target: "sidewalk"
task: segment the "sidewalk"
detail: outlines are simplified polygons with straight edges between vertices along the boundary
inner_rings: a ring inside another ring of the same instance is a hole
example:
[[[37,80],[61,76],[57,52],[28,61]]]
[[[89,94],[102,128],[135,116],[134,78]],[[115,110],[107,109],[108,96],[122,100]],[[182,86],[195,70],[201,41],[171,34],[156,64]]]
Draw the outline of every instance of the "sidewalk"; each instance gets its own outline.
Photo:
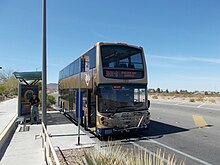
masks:
[[[36,165],[43,165],[44,163],[43,158],[43,154],[41,146],[41,139],[39,135],[40,135],[41,131],[41,126],[40,124],[38,125],[27,125],[25,130],[30,129],[27,131],[23,132],[19,132],[20,128],[21,130],[22,128],[21,124],[17,129],[5,153],[0,163],[2,165],[14,165],[12,164],[21,165],[27,164]]]
[[[21,165],[25,164],[38,165],[44,165],[43,156],[43,151],[41,147],[41,137],[39,136],[41,132],[41,124],[36,125],[26,125],[26,131],[22,132],[23,125],[19,125],[0,163],[2,165],[8,165],[12,164]],[[70,121],[62,114],[58,111],[48,111],[47,114],[47,129],[53,146],[55,150],[64,150],[77,148],[90,147],[94,146],[96,143],[91,139],[95,136],[84,133],[81,129],[80,134],[80,145],[77,145],[78,141],[78,127]]]
[[[91,139],[95,136],[87,134],[81,130],[80,131],[80,145],[77,145],[78,141],[78,126],[69,121],[69,119],[68,119],[58,111],[53,111],[55,112],[49,112],[47,116],[48,124],[47,128],[48,132],[48,135],[49,133],[51,138],[50,138],[53,145],[56,151],[59,147],[60,150],[72,149],[76,148],[91,147],[95,145],[96,144],[94,140]]]
[[[37,165],[43,165],[44,163],[43,157],[43,153],[40,134],[41,134],[42,130],[41,124],[36,125],[28,125],[27,123],[25,131],[23,131],[23,125],[19,125],[14,134],[11,141],[0,162],[1,165],[9,165],[13,164],[20,165],[26,164]],[[62,114],[58,111],[48,111],[47,114],[47,129],[53,146],[55,150],[62,150],[94,146],[96,143],[91,139],[95,136],[84,132],[80,129],[80,145],[77,145],[78,141],[78,126],[74,124]],[[9,123],[13,116],[17,114],[17,99],[13,99],[4,104],[0,103],[0,128],[3,129],[7,126],[7,120]],[[3,120],[4,122],[4,127],[3,124]]]
[[[9,123],[17,113],[18,104],[17,104],[18,102],[16,97],[15,99],[5,100],[7,101],[0,102],[0,135],[7,126]]]
[[[11,140],[12,141],[0,141],[8,145],[6,151],[5,150],[1,151],[0,156],[4,156],[0,159],[0,164],[3,165],[9,165],[13,164],[20,165],[26,164],[39,165],[44,164],[43,157],[43,153],[41,147],[41,139],[39,136],[36,140],[35,137],[36,135],[40,135],[41,131],[41,125],[27,125],[28,131],[24,132],[19,132],[21,126],[18,126],[18,127],[12,136],[13,136]],[[15,128],[14,124],[12,120],[16,119],[18,106],[17,103],[17,98],[9,100],[0,103],[0,137],[5,135],[6,133],[10,131],[11,133],[11,126],[13,130]]]

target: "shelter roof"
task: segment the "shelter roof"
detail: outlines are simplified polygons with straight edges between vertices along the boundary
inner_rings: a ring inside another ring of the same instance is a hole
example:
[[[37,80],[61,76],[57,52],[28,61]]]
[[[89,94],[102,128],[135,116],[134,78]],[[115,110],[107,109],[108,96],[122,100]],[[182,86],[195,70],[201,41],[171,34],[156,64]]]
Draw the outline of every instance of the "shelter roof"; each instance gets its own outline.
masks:
[[[18,78],[20,81],[21,82],[25,82],[25,84],[29,85],[35,85],[38,81],[42,80],[42,72],[40,71],[36,71],[32,72],[15,72],[13,73],[17,80]],[[34,81],[30,83],[32,84],[27,83],[29,82],[28,81]]]
[[[42,78],[42,72],[40,71],[37,71],[33,72],[15,72],[13,73],[16,78],[19,79],[24,79],[26,81],[37,80],[41,80]]]

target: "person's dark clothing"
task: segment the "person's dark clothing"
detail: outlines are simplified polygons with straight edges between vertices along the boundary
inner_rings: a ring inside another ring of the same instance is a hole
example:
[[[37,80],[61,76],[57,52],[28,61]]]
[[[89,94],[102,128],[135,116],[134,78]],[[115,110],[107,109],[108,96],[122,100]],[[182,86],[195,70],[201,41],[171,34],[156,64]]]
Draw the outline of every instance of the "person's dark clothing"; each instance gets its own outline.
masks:
[[[34,98],[32,96],[29,102],[32,104],[30,105],[39,105],[37,104],[41,101],[40,100],[38,97]]]

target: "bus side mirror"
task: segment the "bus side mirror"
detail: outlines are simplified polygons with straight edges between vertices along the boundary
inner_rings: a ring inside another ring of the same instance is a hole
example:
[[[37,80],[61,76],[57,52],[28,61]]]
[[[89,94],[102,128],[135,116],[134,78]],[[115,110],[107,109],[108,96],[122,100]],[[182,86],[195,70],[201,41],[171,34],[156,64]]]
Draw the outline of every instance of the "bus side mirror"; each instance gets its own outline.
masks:
[[[147,104],[149,105],[147,105],[149,110],[150,106],[150,100],[148,100]]]
[[[98,95],[99,93],[99,89],[96,85],[94,88],[94,95]]]

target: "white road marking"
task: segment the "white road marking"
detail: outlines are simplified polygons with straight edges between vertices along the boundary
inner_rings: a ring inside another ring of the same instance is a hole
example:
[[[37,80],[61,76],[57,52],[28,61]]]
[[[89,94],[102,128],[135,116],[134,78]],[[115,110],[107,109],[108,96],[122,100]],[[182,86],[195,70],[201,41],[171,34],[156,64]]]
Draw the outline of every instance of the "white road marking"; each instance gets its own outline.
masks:
[[[199,108],[203,106],[204,105],[206,104],[204,103],[203,103],[200,105],[196,107]]]
[[[200,163],[207,165],[213,165],[200,159],[195,157],[183,152],[178,150],[166,145],[151,139],[148,140],[154,143],[158,144],[164,147],[174,151],[175,152],[187,157]]]
[[[174,104],[175,105],[180,105],[185,103],[186,102],[182,102]]]
[[[164,160],[164,161],[167,165],[168,161],[168,160],[157,155],[153,152],[152,152],[149,150],[145,148],[134,142],[130,142],[130,143],[139,148],[140,148],[146,152],[149,153],[154,157],[156,157],[162,160]]]
[[[171,104],[163,102],[152,102],[152,104],[159,104],[170,105],[174,105],[176,104]],[[175,106],[179,106],[192,108],[197,108],[194,106],[186,105],[180,104]],[[220,111],[220,107],[219,109],[215,108],[201,107],[202,109],[215,110]]]

